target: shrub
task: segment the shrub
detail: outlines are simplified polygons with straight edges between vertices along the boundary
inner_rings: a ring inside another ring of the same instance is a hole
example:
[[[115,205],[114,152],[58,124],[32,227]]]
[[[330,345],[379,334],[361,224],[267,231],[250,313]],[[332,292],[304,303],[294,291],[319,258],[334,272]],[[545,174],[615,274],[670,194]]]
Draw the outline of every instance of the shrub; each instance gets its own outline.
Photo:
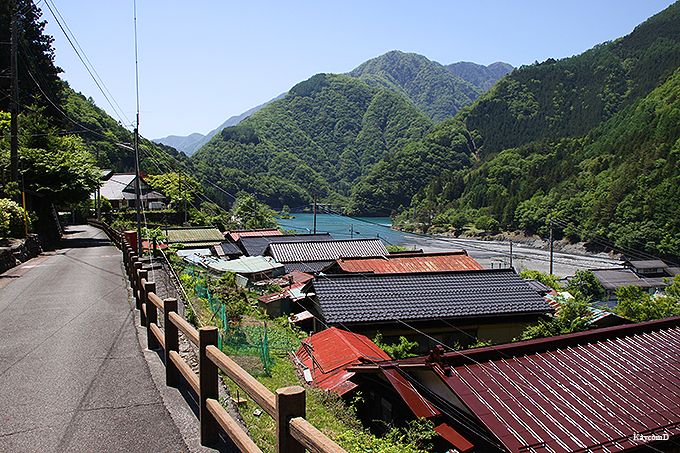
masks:
[[[17,203],[11,200],[4,198],[0,198],[0,237],[24,237],[24,220],[25,210]]]

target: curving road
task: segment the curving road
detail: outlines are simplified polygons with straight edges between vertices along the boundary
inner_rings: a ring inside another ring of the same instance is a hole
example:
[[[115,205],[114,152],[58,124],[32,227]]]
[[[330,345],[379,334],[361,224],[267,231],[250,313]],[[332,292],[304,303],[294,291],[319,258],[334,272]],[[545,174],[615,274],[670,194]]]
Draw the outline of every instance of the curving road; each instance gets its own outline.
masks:
[[[122,451],[189,451],[154,382],[138,338],[121,266],[121,255],[109,242],[101,231],[87,226],[78,226],[69,231],[61,249],[51,254],[38,257],[0,276],[0,452]]]

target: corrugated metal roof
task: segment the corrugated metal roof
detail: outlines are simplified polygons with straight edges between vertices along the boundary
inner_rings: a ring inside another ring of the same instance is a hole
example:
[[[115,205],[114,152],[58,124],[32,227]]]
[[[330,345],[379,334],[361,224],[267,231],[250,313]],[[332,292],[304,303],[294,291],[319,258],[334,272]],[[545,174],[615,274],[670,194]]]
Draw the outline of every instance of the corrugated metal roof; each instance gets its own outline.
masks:
[[[662,279],[658,279],[641,277],[629,268],[615,268],[611,269],[596,269],[591,271],[605,289],[612,291],[624,286],[635,286],[643,288],[650,288],[668,286]]]
[[[349,366],[361,363],[387,360],[391,359],[388,355],[372,342],[368,337],[332,327],[315,334],[303,340],[303,344],[295,354],[299,361],[298,366],[310,370],[314,386],[335,392],[341,395],[353,389],[357,386],[349,380],[355,373],[346,371]]]
[[[633,260],[625,262],[636,269],[664,269],[669,266],[663,261],[661,260]]]
[[[240,257],[229,261],[220,259],[219,262],[213,263],[208,266],[209,268],[219,272],[232,272],[243,275],[247,275],[263,273],[283,268],[283,265],[277,263],[269,257]]]
[[[427,319],[444,319],[511,314],[536,314],[553,312],[552,308],[516,274],[509,269],[403,274],[350,274],[322,276],[307,285],[306,290],[314,291],[322,317],[329,323],[348,322],[362,322]]]
[[[207,227],[197,227],[193,228],[167,228],[167,243],[171,244],[174,243],[190,244],[199,242],[211,245],[215,245],[224,241],[223,235],[217,228]]]
[[[320,233],[318,234],[308,234],[282,235],[259,237],[241,237],[238,242],[241,247],[248,256],[258,256],[263,255],[269,244],[280,242],[293,242],[316,241],[331,241],[335,239],[328,233]]]
[[[451,368],[442,378],[477,418],[511,452],[538,450],[558,452],[565,451],[614,451],[639,447],[651,440],[635,439],[634,434],[648,435],[668,433],[671,438],[680,436],[680,318],[650,324],[655,329],[647,331],[644,324],[596,330],[586,334],[555,337],[539,341],[517,343],[491,351],[478,351],[477,355],[492,353],[504,355],[491,360],[474,360]],[[526,352],[533,345],[540,346],[539,353]],[[564,343],[572,339],[580,341],[576,344]],[[464,358],[467,352],[463,351],[457,355]]]
[[[482,270],[483,268],[477,261],[470,257],[463,251],[453,252],[425,253],[392,256],[341,258],[336,261],[336,265],[331,265],[326,272],[331,274],[335,271],[351,273],[402,273],[465,270]]]
[[[259,237],[278,236],[283,234],[280,230],[272,228],[273,229],[266,229],[244,230],[235,230],[227,232],[225,235],[229,237],[233,242],[238,242],[239,238],[246,237]]]
[[[270,244],[265,253],[273,257],[279,262],[285,263],[314,261],[335,260],[342,257],[356,257],[360,256],[371,257],[386,255],[388,254],[387,250],[381,240],[376,238],[366,239],[334,240],[328,241],[283,242]]]
[[[124,199],[123,190],[127,187],[131,185],[135,178],[135,174],[113,174],[101,185],[100,192],[101,196],[111,200],[120,200]]]

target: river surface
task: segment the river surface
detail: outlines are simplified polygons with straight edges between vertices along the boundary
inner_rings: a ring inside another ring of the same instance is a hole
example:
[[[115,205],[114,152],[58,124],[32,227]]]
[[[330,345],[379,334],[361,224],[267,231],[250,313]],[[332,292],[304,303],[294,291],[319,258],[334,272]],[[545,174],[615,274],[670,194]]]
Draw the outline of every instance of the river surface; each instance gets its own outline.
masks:
[[[327,232],[337,239],[364,238],[379,237],[388,245],[398,245],[413,249],[420,249],[430,252],[464,249],[486,268],[505,268],[511,266],[510,243],[506,241],[485,241],[473,239],[463,239],[414,234],[392,230],[390,217],[348,217],[332,214],[317,214],[317,232]],[[585,255],[555,252],[553,263],[553,274],[562,277],[573,275],[578,269],[608,268],[622,265],[619,261],[612,259],[605,255]],[[512,265],[517,271],[527,268],[545,272],[549,270],[549,251],[520,244],[513,244]],[[294,219],[279,219],[280,228],[301,233],[311,233],[313,229],[313,214],[307,213],[294,214]]]

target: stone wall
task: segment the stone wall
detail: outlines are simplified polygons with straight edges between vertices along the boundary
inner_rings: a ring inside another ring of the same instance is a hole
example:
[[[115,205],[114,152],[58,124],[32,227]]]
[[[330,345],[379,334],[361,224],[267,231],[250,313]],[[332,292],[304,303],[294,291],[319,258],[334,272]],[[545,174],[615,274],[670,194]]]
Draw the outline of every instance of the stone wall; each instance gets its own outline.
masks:
[[[9,245],[8,247],[0,247],[0,273],[3,273],[19,264],[39,255],[42,251],[40,241],[37,235],[31,234],[25,239]]]

